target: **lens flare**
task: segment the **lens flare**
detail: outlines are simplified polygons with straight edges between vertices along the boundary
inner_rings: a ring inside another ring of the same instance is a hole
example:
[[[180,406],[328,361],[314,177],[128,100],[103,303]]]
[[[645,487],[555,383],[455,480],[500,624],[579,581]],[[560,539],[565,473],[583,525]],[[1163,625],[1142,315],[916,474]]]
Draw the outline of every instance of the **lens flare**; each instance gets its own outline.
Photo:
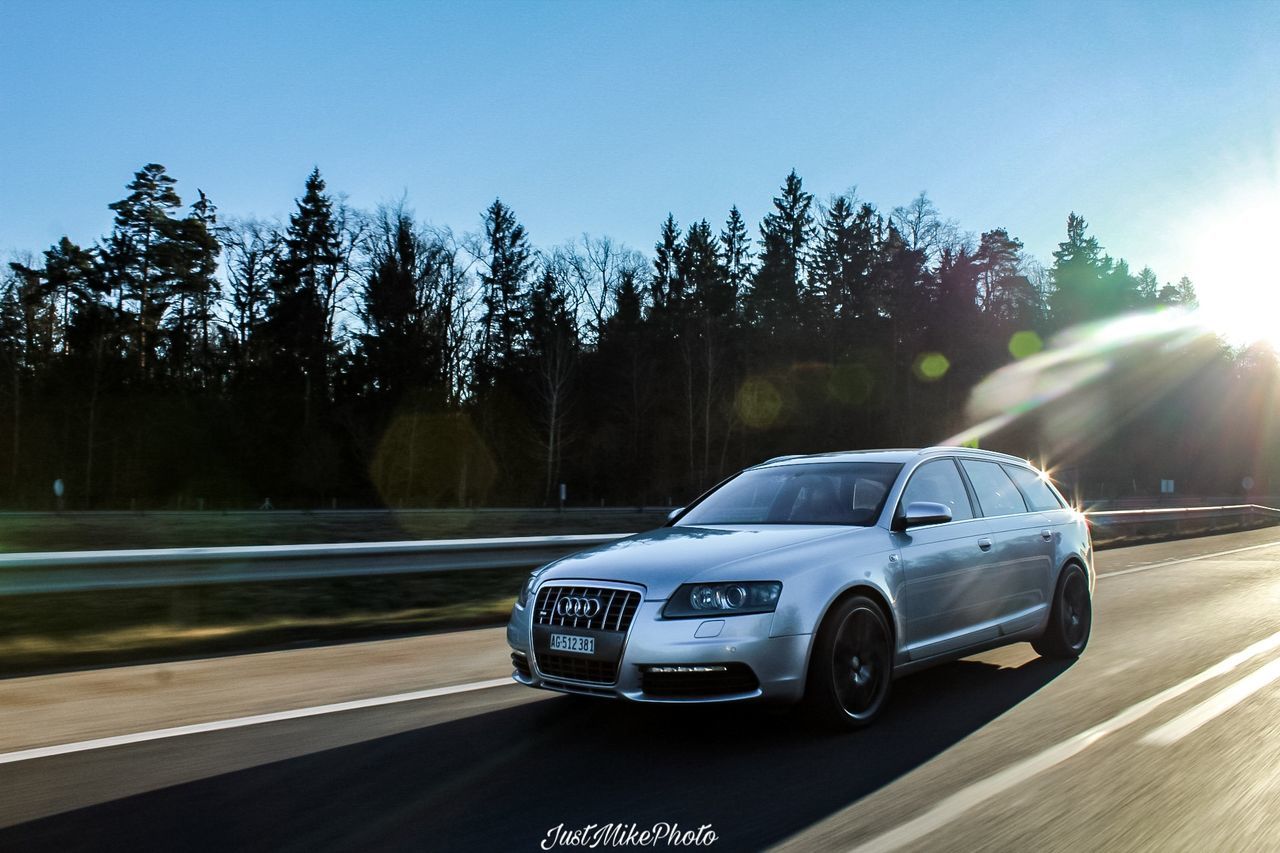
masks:
[[[1084,451],[1106,440],[1116,427],[1190,377],[1218,347],[1217,340],[1195,313],[1176,308],[1157,312],[1134,314],[1068,329],[1052,340],[1048,349],[1000,368],[974,387],[966,412],[970,426],[942,442],[949,445],[983,444],[993,435],[1013,428],[1034,430],[1040,450],[1049,459]]]

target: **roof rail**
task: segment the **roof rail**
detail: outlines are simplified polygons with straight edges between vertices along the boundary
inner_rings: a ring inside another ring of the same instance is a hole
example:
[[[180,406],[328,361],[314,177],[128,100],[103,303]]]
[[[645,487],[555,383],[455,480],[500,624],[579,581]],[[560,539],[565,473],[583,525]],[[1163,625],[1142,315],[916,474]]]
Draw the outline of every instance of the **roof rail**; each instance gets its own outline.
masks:
[[[789,455],[784,455],[771,458],[763,461],[758,465],[763,465],[799,458],[803,458],[807,454],[791,454]]]
[[[997,457],[1020,463],[1027,463],[1027,459],[1010,454],[997,451],[959,446],[936,445],[931,447],[923,448],[919,451],[919,455],[923,455],[927,453],[950,452],[968,452]]]

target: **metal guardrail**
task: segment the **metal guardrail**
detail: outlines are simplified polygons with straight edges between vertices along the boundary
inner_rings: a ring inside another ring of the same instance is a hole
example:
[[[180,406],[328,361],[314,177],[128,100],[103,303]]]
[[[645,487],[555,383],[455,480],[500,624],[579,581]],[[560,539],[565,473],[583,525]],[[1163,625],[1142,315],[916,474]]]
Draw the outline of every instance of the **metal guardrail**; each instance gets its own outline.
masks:
[[[1280,517],[1280,509],[1253,504],[1237,504],[1220,506],[1172,507],[1095,511],[1086,511],[1085,516],[1093,526],[1106,526],[1128,524],[1254,516],[1267,517]]]
[[[281,581],[510,568],[532,568],[559,557],[622,538],[631,534],[595,534],[554,536],[367,543],[55,552],[0,554],[0,595],[10,595],[253,582]]]
[[[0,595],[15,595],[238,583],[417,574],[464,570],[532,568],[557,558],[632,535],[629,533],[366,543],[57,552],[0,554]],[[1250,504],[1115,510],[1084,513],[1094,528],[1114,528],[1131,525],[1261,516],[1280,520],[1280,509]]]

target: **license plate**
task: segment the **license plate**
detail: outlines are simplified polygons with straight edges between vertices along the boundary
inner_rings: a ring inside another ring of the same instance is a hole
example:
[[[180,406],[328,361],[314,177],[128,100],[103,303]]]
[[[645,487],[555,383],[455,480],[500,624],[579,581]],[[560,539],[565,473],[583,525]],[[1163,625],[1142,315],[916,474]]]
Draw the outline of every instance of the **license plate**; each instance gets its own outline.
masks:
[[[595,637],[558,634],[552,634],[550,638],[550,649],[554,651],[587,654],[595,654]]]

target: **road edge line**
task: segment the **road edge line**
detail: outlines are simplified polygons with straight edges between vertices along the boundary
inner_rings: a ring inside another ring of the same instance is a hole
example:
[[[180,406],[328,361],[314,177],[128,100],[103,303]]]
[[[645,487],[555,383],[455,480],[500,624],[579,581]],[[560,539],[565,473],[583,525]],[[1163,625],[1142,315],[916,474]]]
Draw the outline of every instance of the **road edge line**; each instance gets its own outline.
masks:
[[[1167,567],[1250,551],[1280,546],[1280,540],[1271,542],[1259,544],[1184,558],[1178,558],[1161,562],[1143,565],[1115,571],[1097,574],[1098,579],[1113,577]]]
[[[374,697],[186,725],[26,749],[0,754],[0,765],[151,741],[270,723],[422,700],[498,687],[516,683],[509,677]]]

